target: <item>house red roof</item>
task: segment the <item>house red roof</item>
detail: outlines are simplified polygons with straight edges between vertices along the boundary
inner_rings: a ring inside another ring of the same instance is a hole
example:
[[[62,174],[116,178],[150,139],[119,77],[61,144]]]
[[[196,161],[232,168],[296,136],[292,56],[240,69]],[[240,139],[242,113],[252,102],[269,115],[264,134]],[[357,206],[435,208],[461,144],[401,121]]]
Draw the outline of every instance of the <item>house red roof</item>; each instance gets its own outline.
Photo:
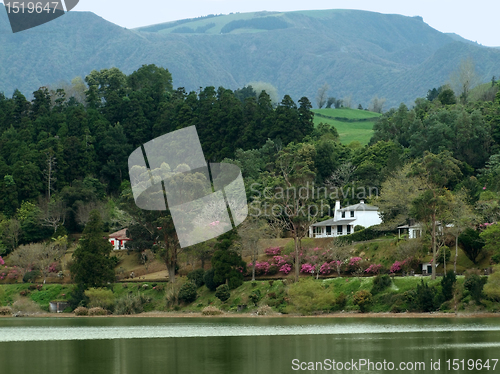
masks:
[[[119,240],[128,240],[130,239],[126,236],[126,232],[128,228],[125,228],[113,233],[112,233],[108,235],[108,238],[113,238]]]

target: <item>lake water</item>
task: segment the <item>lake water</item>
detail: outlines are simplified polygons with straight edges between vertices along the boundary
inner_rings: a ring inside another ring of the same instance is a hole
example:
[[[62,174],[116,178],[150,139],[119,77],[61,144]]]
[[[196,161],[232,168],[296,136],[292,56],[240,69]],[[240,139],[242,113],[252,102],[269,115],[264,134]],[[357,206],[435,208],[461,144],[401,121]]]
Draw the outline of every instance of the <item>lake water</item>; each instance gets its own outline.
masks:
[[[190,373],[232,374],[236,373],[269,374],[302,372],[307,373],[387,373],[399,370],[411,373],[500,373],[500,337],[500,319],[455,319],[327,318],[39,318],[0,318],[0,374],[79,373],[83,374],[140,373]],[[478,362],[489,364],[490,368],[478,370]],[[311,361],[318,371],[309,370]]]

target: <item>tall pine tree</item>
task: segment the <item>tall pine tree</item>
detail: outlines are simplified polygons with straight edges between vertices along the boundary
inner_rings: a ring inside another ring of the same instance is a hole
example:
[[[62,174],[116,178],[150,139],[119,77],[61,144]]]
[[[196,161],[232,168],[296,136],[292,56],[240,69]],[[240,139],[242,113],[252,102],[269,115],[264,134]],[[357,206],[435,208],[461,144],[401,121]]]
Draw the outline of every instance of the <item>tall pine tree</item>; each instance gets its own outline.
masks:
[[[77,248],[73,254],[73,258],[74,262],[71,266],[70,270],[76,284],[84,289],[92,287],[103,287],[109,282],[114,282],[115,278],[114,271],[114,266],[110,256],[112,250],[112,246],[103,234],[103,226],[100,214],[97,210],[93,210],[90,214],[90,218],[84,230],[83,235]]]

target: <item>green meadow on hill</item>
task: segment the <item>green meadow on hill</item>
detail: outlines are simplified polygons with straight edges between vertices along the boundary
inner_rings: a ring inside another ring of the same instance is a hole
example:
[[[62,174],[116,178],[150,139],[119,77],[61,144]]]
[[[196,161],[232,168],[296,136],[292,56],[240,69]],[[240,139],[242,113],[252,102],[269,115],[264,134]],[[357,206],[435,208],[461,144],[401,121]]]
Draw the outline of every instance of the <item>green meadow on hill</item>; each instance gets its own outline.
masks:
[[[373,134],[373,127],[377,119],[381,114],[364,110],[344,108],[340,108],[338,109],[313,109],[314,115],[314,125],[316,126],[320,123],[325,123],[334,126],[337,130],[342,144],[348,144],[354,141],[357,141],[364,145],[368,144]]]

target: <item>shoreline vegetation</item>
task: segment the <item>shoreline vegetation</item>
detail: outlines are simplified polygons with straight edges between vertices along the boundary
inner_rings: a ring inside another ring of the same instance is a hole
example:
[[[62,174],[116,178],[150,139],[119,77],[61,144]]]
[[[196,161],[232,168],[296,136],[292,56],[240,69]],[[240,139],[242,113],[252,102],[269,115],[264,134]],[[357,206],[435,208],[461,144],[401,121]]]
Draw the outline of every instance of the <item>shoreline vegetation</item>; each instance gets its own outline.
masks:
[[[500,318],[500,303],[483,292],[483,285],[488,283],[489,277],[469,273],[464,276],[450,276],[451,272],[446,276],[435,279],[420,276],[392,277],[385,275],[366,277],[342,277],[319,279],[311,276],[303,277],[296,283],[291,276],[284,279],[245,281],[242,285],[223,294],[219,288],[215,291],[202,284],[197,287],[188,277],[178,277],[176,283],[144,282],[115,283],[101,288],[91,288],[85,291],[84,301],[76,305],[72,298],[77,286],[72,284],[48,284],[42,285],[19,283],[0,285],[0,315],[19,317],[65,317],[78,316],[194,317],[257,317],[287,318],[300,316],[334,318],[367,318]],[[58,303],[58,313],[54,313],[54,305]]]
[[[73,313],[39,313],[26,315],[22,318],[87,318],[91,317],[102,318],[286,318],[303,318],[307,319],[328,318],[396,318],[400,319],[405,318],[494,318],[500,318],[500,313],[486,313],[482,312],[474,313],[454,313],[436,312],[418,313],[414,312],[394,313],[387,312],[375,313],[344,312],[340,312],[325,314],[313,315],[285,314],[259,315],[256,313],[231,313],[227,312],[214,316],[204,315],[199,312],[164,312],[157,311],[153,312],[146,312],[138,314],[128,315],[114,315],[78,316]],[[0,318],[10,318],[11,316],[0,315]]]

